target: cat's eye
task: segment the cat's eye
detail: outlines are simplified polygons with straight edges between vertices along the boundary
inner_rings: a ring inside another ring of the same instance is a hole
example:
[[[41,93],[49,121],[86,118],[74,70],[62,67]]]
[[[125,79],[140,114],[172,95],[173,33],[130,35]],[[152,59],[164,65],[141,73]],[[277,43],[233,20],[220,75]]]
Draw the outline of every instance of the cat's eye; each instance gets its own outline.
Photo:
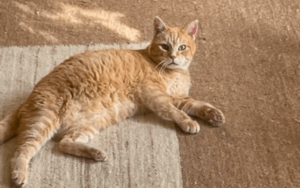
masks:
[[[160,47],[164,50],[169,51],[169,46],[166,44],[161,44]]]
[[[184,51],[186,49],[186,45],[182,45],[180,46],[179,46],[178,50],[180,51]]]

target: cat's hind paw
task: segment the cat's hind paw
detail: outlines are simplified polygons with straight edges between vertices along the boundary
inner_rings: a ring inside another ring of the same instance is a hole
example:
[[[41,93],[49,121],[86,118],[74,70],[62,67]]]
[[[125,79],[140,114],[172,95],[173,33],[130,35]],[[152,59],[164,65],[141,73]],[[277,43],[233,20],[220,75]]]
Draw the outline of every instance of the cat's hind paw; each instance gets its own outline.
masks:
[[[12,172],[12,180],[15,185],[18,186],[22,187],[26,185],[27,183],[27,173],[25,172],[15,170],[13,171]]]
[[[107,154],[105,152],[95,148],[91,148],[90,151],[90,153],[93,159],[97,161],[106,161],[107,159]]]
[[[197,122],[190,119],[186,119],[188,120],[185,120],[182,122],[181,123],[179,126],[181,127],[183,131],[189,133],[194,134],[199,132],[200,130],[200,126]]]

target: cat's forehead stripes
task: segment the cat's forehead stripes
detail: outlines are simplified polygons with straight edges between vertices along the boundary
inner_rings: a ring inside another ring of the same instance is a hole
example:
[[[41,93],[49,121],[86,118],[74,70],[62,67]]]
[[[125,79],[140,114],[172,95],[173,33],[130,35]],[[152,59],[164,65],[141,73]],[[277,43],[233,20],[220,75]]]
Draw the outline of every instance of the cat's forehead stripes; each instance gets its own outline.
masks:
[[[175,32],[171,32],[170,34],[170,38],[172,43],[175,44],[182,42],[181,38],[180,37],[179,33]]]
[[[183,32],[182,31],[180,28],[171,28],[173,29],[169,29],[166,35],[166,42],[170,45],[171,45],[172,48],[176,48],[184,43],[184,41],[182,37]]]

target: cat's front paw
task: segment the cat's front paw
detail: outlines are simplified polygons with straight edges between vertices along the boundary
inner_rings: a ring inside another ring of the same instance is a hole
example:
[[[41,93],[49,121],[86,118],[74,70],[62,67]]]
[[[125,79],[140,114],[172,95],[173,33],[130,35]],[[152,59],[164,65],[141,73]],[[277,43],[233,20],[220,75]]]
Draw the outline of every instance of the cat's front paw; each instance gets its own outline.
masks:
[[[199,132],[200,130],[200,126],[197,122],[190,119],[186,119],[188,120],[183,120],[185,121],[181,122],[179,126],[181,127],[183,131],[189,133],[194,134]]]
[[[219,126],[225,123],[225,117],[223,113],[219,109],[211,107],[210,107],[207,106],[202,109],[201,115],[200,117],[207,121],[209,123],[214,126]]]

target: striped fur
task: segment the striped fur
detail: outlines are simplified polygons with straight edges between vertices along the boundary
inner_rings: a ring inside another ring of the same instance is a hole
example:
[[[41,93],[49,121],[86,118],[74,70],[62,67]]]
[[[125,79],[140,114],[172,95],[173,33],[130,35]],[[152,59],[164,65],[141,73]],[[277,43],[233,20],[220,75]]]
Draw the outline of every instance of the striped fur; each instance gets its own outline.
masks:
[[[27,181],[27,172],[29,161],[42,146],[47,141],[55,135],[61,136],[59,147],[65,153],[82,157],[91,158],[97,161],[104,161],[107,157],[104,151],[91,147],[87,144],[99,131],[136,114],[144,108],[150,109],[162,118],[176,122],[185,132],[196,133],[200,131],[199,124],[187,115],[197,116],[216,126],[221,125],[225,120],[221,111],[207,103],[191,99],[188,95],[190,84],[190,77],[188,69],[196,49],[194,40],[197,32],[197,21],[193,21],[185,27],[167,27],[160,18],[156,17],[154,21],[154,37],[150,45],[145,50],[117,50],[113,49],[93,51],[88,51],[69,58],[59,65],[39,82],[34,88],[28,99],[13,113],[0,122],[0,144],[17,134],[17,144],[15,153],[11,161],[12,176],[13,182],[17,185],[25,185]]]

